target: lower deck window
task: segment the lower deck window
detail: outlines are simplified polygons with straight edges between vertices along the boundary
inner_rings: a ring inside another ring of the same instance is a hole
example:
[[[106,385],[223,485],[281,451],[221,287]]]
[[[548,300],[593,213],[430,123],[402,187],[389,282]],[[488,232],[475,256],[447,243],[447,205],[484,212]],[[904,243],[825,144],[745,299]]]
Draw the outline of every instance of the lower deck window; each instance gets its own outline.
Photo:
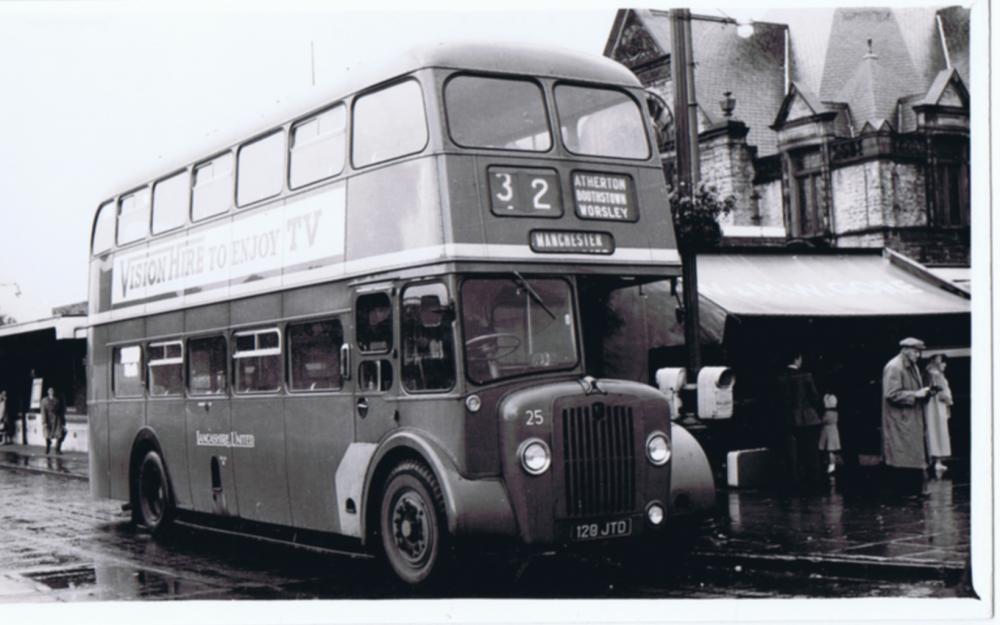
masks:
[[[183,362],[183,350],[181,341],[173,341],[162,343],[151,343],[148,348],[148,367],[149,391],[151,396],[165,396],[180,395],[183,390],[183,380],[182,376]]]
[[[235,372],[235,392],[240,393],[263,392],[275,392],[280,390],[282,373],[280,334],[277,329],[273,329],[240,332],[235,335],[236,348],[233,355]]]
[[[190,393],[197,395],[212,395],[225,394],[227,387],[226,363],[227,355],[227,346],[225,338],[218,336],[188,340],[188,381]]]
[[[289,358],[289,389],[295,391],[322,390],[334,390],[342,387],[339,352],[343,340],[343,332],[340,322],[335,320],[329,320],[290,325],[287,331]]]
[[[136,345],[132,346],[114,348],[113,353],[114,370],[113,375],[113,393],[115,397],[142,397],[143,393],[142,364],[142,348]]]

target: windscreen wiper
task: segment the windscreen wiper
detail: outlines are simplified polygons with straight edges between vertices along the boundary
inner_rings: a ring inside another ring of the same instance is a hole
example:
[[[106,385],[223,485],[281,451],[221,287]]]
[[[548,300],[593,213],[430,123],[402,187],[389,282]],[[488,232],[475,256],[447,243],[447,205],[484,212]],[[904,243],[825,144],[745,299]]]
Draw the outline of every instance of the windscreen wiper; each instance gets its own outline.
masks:
[[[549,315],[551,319],[555,320],[556,318],[555,314],[549,309],[539,295],[521,274],[517,271],[511,272],[517,277],[517,284],[525,289],[542,309]]]

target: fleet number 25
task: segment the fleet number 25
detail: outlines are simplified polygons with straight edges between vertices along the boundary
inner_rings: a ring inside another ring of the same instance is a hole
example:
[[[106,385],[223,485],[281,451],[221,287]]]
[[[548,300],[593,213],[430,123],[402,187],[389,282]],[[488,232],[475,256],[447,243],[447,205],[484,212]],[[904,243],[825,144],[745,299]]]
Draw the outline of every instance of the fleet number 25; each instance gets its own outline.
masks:
[[[526,425],[530,426],[537,425],[542,425],[544,422],[544,418],[543,413],[541,409],[532,409],[525,412],[527,418]]]

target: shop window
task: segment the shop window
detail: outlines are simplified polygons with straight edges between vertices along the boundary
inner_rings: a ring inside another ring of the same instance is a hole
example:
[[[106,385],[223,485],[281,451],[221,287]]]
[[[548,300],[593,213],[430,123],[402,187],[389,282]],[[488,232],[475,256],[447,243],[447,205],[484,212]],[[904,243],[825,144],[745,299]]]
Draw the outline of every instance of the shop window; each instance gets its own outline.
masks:
[[[113,393],[115,397],[143,397],[142,360],[142,350],[140,346],[136,346],[116,347],[113,351],[113,361],[114,365],[113,378]]]
[[[402,294],[402,383],[408,391],[450,390],[455,381],[454,336],[451,310],[446,285],[437,283],[408,286]]]
[[[232,153],[226,153],[195,166],[192,196],[192,220],[199,220],[228,211],[232,207],[233,189],[233,165],[234,159]]]
[[[183,380],[182,376],[183,362],[183,345],[181,341],[172,341],[168,342],[152,343],[147,347],[149,390],[151,396],[173,396],[180,395],[183,390]]]
[[[274,392],[280,390],[282,372],[280,338],[280,333],[275,327],[270,329],[239,332],[235,334],[235,350],[233,355],[235,372],[235,392],[240,393],[265,392]]]
[[[176,228],[184,224],[187,217],[190,189],[188,172],[185,171],[155,183],[153,190],[153,204],[152,233],[156,234]]]
[[[122,196],[119,201],[117,240],[117,244],[121,245],[136,241],[145,237],[148,233],[149,221],[149,190],[147,186],[134,192]]]
[[[277,195],[281,192],[283,184],[284,156],[284,131],[279,131],[242,146],[239,151],[237,179],[237,206],[244,206],[259,200]]]
[[[421,151],[428,142],[428,131],[421,87],[415,80],[408,80],[359,97],[356,101],[353,110],[353,126],[352,161],[355,167],[362,167]]]
[[[289,183],[291,188],[297,188],[310,183],[337,175],[343,171],[345,162],[346,142],[346,106],[338,105],[326,111],[298,123],[292,128],[290,143],[290,168]]]
[[[188,387],[192,395],[218,395],[225,394],[227,387],[227,347],[226,340],[220,336],[190,339],[187,344],[188,350]]]
[[[289,325],[287,332],[289,359],[289,388],[294,391],[334,390],[342,388],[339,351],[343,342],[343,332],[340,322],[335,320],[328,320]]]
[[[358,347],[362,353],[384,353],[389,351],[393,345],[392,311],[390,297],[384,292],[358,296],[356,307],[356,327]]]

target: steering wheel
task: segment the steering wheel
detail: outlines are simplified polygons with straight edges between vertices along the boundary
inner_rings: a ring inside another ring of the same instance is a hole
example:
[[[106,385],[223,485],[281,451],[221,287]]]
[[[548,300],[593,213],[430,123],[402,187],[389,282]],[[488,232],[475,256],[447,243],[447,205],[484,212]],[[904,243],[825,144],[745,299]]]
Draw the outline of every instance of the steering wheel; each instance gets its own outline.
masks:
[[[487,358],[497,360],[501,359],[515,352],[521,344],[521,340],[517,335],[509,333],[491,333],[478,336],[468,340],[465,343],[466,348],[474,350],[483,358]],[[493,341],[492,345],[489,341]]]

